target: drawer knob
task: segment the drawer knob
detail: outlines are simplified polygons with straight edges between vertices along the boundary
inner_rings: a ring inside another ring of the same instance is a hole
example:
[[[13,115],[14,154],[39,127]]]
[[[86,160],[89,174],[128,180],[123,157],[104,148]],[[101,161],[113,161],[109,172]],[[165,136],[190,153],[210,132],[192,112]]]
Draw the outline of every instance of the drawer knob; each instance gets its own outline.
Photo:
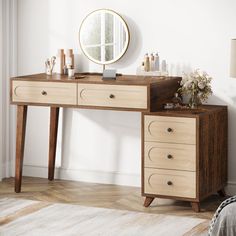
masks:
[[[174,157],[170,154],[168,154],[167,157],[168,159],[172,159]]]
[[[41,94],[45,96],[47,95],[47,92],[46,91],[42,91]]]
[[[173,185],[174,184],[170,181],[168,181],[167,184],[167,185],[171,186],[169,185]]]
[[[172,128],[168,128],[167,131],[167,132],[171,133],[169,132],[173,132],[173,129]]]
[[[111,94],[110,95],[109,97],[112,99],[115,98],[115,95]]]

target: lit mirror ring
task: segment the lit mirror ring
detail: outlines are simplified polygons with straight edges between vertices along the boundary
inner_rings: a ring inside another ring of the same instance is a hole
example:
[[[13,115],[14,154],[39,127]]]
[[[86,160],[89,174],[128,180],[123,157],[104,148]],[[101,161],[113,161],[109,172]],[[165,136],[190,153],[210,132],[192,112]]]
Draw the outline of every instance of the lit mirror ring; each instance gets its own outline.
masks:
[[[117,61],[124,55],[128,48],[130,39],[130,35],[128,26],[122,17],[114,11],[106,9],[101,9],[93,12],[86,16],[81,25],[79,33],[79,40],[81,48],[84,54],[92,61],[98,64],[106,65],[113,63]]]

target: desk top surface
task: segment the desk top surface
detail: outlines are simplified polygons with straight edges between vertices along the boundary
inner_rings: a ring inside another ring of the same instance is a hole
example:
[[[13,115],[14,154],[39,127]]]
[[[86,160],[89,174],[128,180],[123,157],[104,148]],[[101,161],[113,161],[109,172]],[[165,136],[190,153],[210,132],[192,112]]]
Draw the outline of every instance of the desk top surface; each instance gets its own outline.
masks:
[[[102,80],[102,75],[85,73],[77,74],[72,78],[68,78],[68,76],[66,75],[54,74],[50,76],[43,73],[39,74],[38,74],[22,76],[12,78],[12,80],[36,81],[49,82],[58,82],[79,83],[85,83],[106,84],[111,84],[138,85],[149,85],[161,83],[161,82],[169,80],[176,79],[180,80],[181,78],[182,77],[162,76],[143,76],[129,75],[125,75],[117,76],[117,80]]]
[[[221,111],[227,111],[227,106],[221,105],[201,105],[194,109],[187,108],[171,109],[161,110],[154,112],[147,112],[143,114],[145,115],[155,115],[174,116],[195,116],[209,114],[215,113]]]

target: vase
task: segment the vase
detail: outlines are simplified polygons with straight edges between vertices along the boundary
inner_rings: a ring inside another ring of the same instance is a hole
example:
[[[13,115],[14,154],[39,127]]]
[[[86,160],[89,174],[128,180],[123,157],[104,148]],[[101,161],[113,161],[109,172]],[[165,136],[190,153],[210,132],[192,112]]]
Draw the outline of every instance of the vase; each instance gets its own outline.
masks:
[[[189,104],[188,102],[190,108],[193,109],[197,108],[199,104],[200,106],[201,103],[197,93],[193,93],[193,95],[192,93],[189,100]]]

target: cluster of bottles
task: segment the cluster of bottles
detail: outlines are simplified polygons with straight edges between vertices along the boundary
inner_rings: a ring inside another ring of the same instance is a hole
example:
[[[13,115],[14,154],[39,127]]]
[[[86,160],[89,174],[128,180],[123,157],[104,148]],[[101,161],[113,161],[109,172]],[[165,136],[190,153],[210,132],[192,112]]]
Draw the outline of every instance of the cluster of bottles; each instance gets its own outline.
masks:
[[[149,57],[149,55],[147,52],[144,57],[144,61],[142,63],[142,69],[147,72],[152,71],[158,71],[160,70],[160,66],[159,57],[158,53],[155,54],[155,56],[152,52]]]
[[[64,53],[64,49],[58,49],[58,52],[56,58],[56,65],[55,72],[59,74],[67,74],[72,70],[74,70],[74,58],[73,49],[70,49],[66,50],[66,53]]]
[[[142,63],[141,70],[147,72],[154,71],[158,71],[167,72],[167,67],[166,60],[162,60],[161,65],[160,63],[160,59],[158,53],[151,53],[150,56],[147,52],[144,57],[144,59]]]

